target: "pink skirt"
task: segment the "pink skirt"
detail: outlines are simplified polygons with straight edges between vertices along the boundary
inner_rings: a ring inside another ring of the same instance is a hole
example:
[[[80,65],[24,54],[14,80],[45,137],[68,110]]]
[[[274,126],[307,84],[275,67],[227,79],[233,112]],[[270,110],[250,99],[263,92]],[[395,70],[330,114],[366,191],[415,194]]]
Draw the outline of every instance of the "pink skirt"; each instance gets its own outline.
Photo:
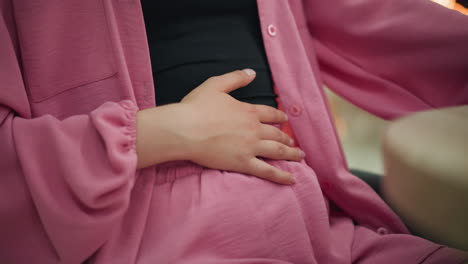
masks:
[[[190,264],[231,263],[320,263],[405,264],[428,263],[439,264],[462,263],[466,256],[459,251],[444,247],[414,236],[390,233],[384,229],[372,230],[354,223],[348,216],[324,197],[314,172],[305,162],[273,161],[268,160],[270,164],[293,173],[297,179],[297,184],[290,186],[280,185],[251,176],[231,172],[209,169],[187,161],[178,161],[157,165],[156,181],[137,263],[147,264],[164,263]]]

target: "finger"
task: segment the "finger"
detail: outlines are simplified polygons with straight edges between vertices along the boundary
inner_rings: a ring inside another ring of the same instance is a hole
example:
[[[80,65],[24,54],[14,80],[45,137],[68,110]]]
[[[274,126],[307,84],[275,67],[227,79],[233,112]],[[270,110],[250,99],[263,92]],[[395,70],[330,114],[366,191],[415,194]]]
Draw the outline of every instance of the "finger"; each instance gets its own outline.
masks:
[[[258,132],[258,137],[263,140],[271,140],[279,142],[285,145],[292,146],[294,145],[294,142],[292,138],[285,133],[283,132],[279,129],[271,125],[263,124],[262,124]]]
[[[295,178],[289,173],[281,170],[257,158],[252,158],[247,166],[247,173],[253,175],[257,177],[271,181],[282,184],[295,184]]]
[[[201,85],[206,89],[215,89],[221,92],[229,93],[230,92],[247,85],[255,79],[256,73],[251,69],[246,69],[242,70],[237,70],[232,72],[217,76],[212,77],[207,80]]]
[[[258,143],[255,151],[255,155],[271,159],[280,160],[285,160],[298,161],[302,160],[305,156],[304,152],[298,148],[294,148],[283,144],[276,141],[268,140],[263,140]]]
[[[260,122],[265,123],[283,123],[287,121],[288,119],[287,115],[284,112],[277,109],[273,107],[265,105],[253,105],[252,111],[256,113],[258,117]]]

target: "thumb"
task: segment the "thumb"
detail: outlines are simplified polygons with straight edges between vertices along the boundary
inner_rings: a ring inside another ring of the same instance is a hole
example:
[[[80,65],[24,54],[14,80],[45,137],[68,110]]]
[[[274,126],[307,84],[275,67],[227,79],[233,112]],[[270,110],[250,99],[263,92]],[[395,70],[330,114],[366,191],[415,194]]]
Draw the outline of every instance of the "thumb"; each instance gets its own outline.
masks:
[[[250,83],[255,79],[256,73],[253,69],[245,69],[243,70],[238,70],[228,73],[222,75],[216,76],[210,78],[206,81],[204,86],[207,86],[207,89],[215,89],[221,92],[229,93],[235,90],[248,85]]]

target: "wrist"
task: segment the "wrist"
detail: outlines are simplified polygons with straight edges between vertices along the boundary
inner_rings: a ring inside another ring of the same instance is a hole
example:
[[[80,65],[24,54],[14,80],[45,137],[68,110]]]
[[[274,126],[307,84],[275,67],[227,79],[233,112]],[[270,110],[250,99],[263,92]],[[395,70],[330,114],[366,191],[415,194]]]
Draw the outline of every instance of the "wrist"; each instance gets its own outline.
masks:
[[[147,109],[137,112],[137,142],[138,168],[141,168],[169,161],[188,159],[187,143],[180,133],[181,125],[184,121],[182,112],[179,104],[171,104],[169,105],[161,106]]]

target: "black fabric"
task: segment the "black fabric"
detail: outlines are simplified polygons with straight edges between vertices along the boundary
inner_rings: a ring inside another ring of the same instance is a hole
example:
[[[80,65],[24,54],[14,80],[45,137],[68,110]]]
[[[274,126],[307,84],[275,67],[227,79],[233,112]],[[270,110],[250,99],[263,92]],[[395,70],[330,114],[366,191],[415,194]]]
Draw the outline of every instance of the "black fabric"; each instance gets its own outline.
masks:
[[[261,34],[257,8],[255,0],[238,0],[234,1],[202,0],[197,1],[189,0],[170,1],[150,0],[142,0],[143,9],[151,57],[157,105],[162,105],[179,101],[189,92],[211,76],[223,74],[237,69],[252,68],[258,73],[256,79],[249,85],[232,92],[232,96],[241,101],[257,104],[263,104],[277,107],[270,70],[264,48]]]
[[[465,7],[466,8],[468,8],[468,0],[457,0],[456,2]]]
[[[350,172],[361,179],[365,182],[378,194],[383,198],[382,195],[381,185],[382,183],[382,175],[380,175],[369,172],[356,169],[350,169]]]

